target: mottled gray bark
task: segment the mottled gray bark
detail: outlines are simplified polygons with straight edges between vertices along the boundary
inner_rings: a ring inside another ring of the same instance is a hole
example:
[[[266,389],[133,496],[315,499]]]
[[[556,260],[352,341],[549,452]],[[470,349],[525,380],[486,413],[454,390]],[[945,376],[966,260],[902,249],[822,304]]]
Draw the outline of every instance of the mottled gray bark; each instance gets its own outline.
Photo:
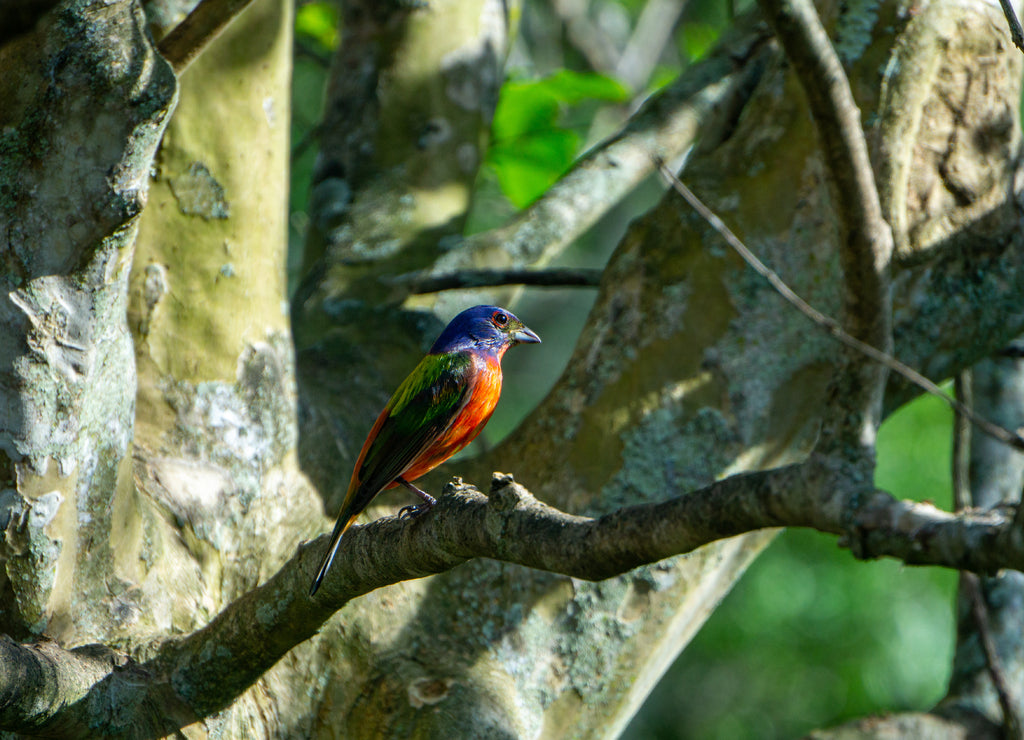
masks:
[[[0,478],[5,567],[0,590],[4,595],[3,630],[20,637],[47,631],[71,642],[116,640],[118,628],[109,618],[110,610],[123,610],[124,619],[133,619],[132,585],[118,574],[112,560],[137,548],[141,533],[130,526],[134,499],[129,462],[135,399],[135,375],[131,339],[125,324],[126,288],[139,216],[145,205],[149,170],[178,89],[169,67],[146,40],[145,19],[136,4],[79,2],[64,4],[43,19],[31,35],[20,37],[2,48],[0,94],[5,103],[0,114],[0,231],[4,236],[0,260]]]
[[[4,508],[2,629],[16,639],[0,641],[0,729],[72,736],[191,736],[613,737],[778,525],[810,526],[838,534],[856,555],[986,570],[1024,565],[1024,547],[1011,509],[951,514],[876,493],[870,479],[871,438],[859,433],[852,449],[819,444],[824,427],[873,431],[881,387],[854,383],[831,340],[781,303],[673,193],[634,223],[605,269],[586,328],[555,388],[517,431],[483,458],[453,463],[424,482],[436,491],[452,472],[483,488],[495,469],[512,471],[523,488],[500,476],[487,497],[466,488],[446,493],[432,513],[413,522],[389,518],[351,531],[317,600],[305,595],[326,537],[299,544],[327,528],[370,420],[439,327],[432,298],[408,297],[394,279],[409,272],[542,263],[602,207],[645,172],[635,154],[648,145],[692,152],[684,177],[801,294],[851,327],[886,309],[875,289],[843,275],[860,235],[846,193],[829,189],[836,159],[823,156],[802,89],[781,51],[756,27],[688,76],[570,174],[531,213],[549,223],[459,242],[509,30],[500,3],[348,4],[347,34],[328,96],[329,126],[316,179],[307,275],[293,304],[298,394],[294,386],[283,277],[289,3],[259,0],[181,76],[181,104],[168,126],[178,84],[153,48],[136,4],[67,1],[25,35],[0,47],[1,78],[0,209],[0,503]],[[996,9],[942,1],[908,14],[894,3],[825,13],[866,127],[884,214],[894,229],[892,344],[901,359],[940,378],[992,354],[1024,329],[1017,106],[1021,68]],[[615,159],[629,153],[628,173],[616,180]],[[885,403],[907,395],[893,380]],[[393,512],[386,496],[369,516]]]

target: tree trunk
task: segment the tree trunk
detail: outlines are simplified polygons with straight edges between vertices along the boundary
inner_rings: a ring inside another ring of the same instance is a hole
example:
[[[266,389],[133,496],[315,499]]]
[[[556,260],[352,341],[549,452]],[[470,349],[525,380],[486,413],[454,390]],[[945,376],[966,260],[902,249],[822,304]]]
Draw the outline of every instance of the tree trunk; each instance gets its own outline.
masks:
[[[360,559],[361,533],[391,537],[388,522],[345,539],[335,580],[315,599],[306,598],[307,571],[325,543],[300,544],[329,529],[364,435],[392,389],[426,349],[453,305],[477,292],[439,298],[408,295],[396,278],[412,271],[544,264],[565,242],[527,249],[517,237],[543,230],[584,201],[552,198],[526,211],[498,242],[460,241],[516,11],[499,2],[345,5],[345,42],[332,70],[302,283],[288,310],[285,278],[291,3],[257,0],[178,79],[154,47],[138,3],[67,0],[18,37],[0,38],[0,234],[0,490],[1,630],[19,642],[0,640],[0,728],[61,735],[272,737],[614,737],[775,530],[760,529],[597,582],[494,560],[438,557],[409,574],[391,560]],[[835,341],[788,307],[672,192],[631,226],[606,266],[591,314],[556,386],[518,429],[492,451],[448,464],[423,482],[437,492],[456,473],[485,491],[495,470],[508,471],[546,504],[583,516],[600,516],[633,505],[691,496],[729,476],[802,463],[817,445],[841,365]],[[821,10],[848,73],[870,139],[883,205],[895,239],[893,340],[898,357],[938,379],[967,367],[1024,331],[1024,253],[1019,242],[1020,59],[993,7],[941,1],[910,11],[894,5]],[[675,131],[677,151],[690,149],[684,178],[802,297],[832,316],[842,311],[842,228],[826,162],[799,81],[763,25],[747,18],[700,71],[681,83],[685,100],[707,115]],[[19,646],[65,679],[46,700],[12,687]],[[650,533],[622,526],[623,559],[645,550]],[[498,477],[488,507],[525,508]],[[436,511],[401,531],[458,526]],[[399,496],[385,495],[361,521],[392,513]],[[886,389],[887,409],[910,394],[895,378]],[[371,593],[345,603],[349,580]]]

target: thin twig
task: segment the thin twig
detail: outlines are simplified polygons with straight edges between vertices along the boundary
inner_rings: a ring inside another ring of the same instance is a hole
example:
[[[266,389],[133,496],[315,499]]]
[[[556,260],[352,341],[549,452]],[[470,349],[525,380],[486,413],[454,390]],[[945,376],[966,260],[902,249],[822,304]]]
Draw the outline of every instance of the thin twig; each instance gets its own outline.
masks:
[[[171,65],[177,75],[181,74],[189,65],[224,28],[243,10],[250,4],[253,0],[202,0],[185,19],[161,40],[158,45],[159,51]]]
[[[859,352],[903,377],[927,392],[941,399],[955,411],[961,413],[986,434],[1016,449],[1024,451],[1024,437],[975,414],[972,409],[945,394],[935,383],[892,356],[850,335],[834,320],[811,306],[798,295],[773,271],[761,262],[724,223],[721,219],[687,188],[664,163],[659,161],[659,169],[671,185],[718,234],[757,272],[768,281],[782,297],[813,322],[825,330],[843,344]]]
[[[971,421],[959,411],[954,411],[952,470],[954,505],[954,510],[960,511],[971,505],[969,470],[971,439]],[[954,380],[954,396],[957,402],[968,408],[973,408],[972,373],[970,369],[966,369],[957,374]]]
[[[967,571],[961,571],[960,575],[963,598],[968,602],[978,638],[986,660],[986,665],[1003,712],[1005,734],[1007,738],[1021,738],[1021,724],[992,634],[988,608],[978,575]],[[973,504],[969,471],[971,452],[971,425],[966,416],[956,410],[954,418],[954,429],[952,470],[955,511],[961,511]],[[957,375],[954,382],[954,396],[959,403],[968,408],[973,408],[973,394],[972,371],[968,368]]]
[[[1009,26],[1010,31],[1013,42],[1018,49],[1024,52],[1024,29],[1012,5],[1011,0],[1000,0],[1000,4]]]
[[[1003,713],[1003,723],[1005,738],[1022,738],[1021,719],[1018,715],[999,655],[992,634],[992,630],[988,615],[988,609],[982,591],[979,578],[975,573],[961,571],[961,583],[971,607],[971,614],[976,626],[978,638],[984,654],[989,674]]]
[[[603,270],[594,268],[554,268],[545,270],[515,269],[467,270],[437,275],[421,272],[409,273],[386,279],[387,282],[401,285],[413,294],[423,294],[458,289],[488,287],[511,285],[522,285],[540,287],[598,287]]]

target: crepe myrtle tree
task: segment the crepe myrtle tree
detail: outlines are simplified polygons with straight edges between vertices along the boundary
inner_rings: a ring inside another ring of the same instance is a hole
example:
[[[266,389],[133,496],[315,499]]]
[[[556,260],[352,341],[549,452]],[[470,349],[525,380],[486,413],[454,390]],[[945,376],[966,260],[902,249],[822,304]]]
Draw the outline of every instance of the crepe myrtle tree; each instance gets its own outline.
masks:
[[[855,724],[836,733],[980,736],[1020,731],[1022,516],[1018,425],[1022,425],[1020,362],[1011,342],[1024,328],[1019,98],[1022,61],[1003,11],[978,0],[846,4],[767,0],[736,20],[712,51],[645,102],[534,201],[496,229],[463,236],[519,6],[493,0],[343,3],[341,44],[330,63],[299,283],[289,303],[285,269],[292,4],[278,0],[199,3],[68,0],[0,5],[0,590],[0,727],[10,735],[161,737],[614,737],[777,527],[803,526],[834,534],[855,555],[966,570],[959,641],[949,694],[934,710]],[[362,441],[376,413],[457,307],[504,302],[545,333],[511,283],[592,284],[596,298],[555,386],[502,443],[422,479],[440,498],[432,512],[409,520],[392,516],[399,498],[384,496],[346,536],[321,590],[310,599],[309,586]],[[919,389],[863,348],[895,358],[935,380],[959,375],[962,397],[989,426],[959,426],[960,511],[898,500],[872,484],[878,423]],[[725,244],[721,224],[697,214],[674,188],[634,218],[605,264],[566,275],[546,265],[667,163],[773,271],[767,280]],[[622,51],[587,46],[586,60],[642,87],[643,39]],[[831,319],[815,324],[780,298],[780,281]]]

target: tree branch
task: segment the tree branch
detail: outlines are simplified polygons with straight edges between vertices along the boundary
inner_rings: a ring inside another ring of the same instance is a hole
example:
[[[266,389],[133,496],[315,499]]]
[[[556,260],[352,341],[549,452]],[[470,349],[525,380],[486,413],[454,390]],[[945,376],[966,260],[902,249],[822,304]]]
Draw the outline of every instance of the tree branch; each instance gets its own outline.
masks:
[[[954,409],[952,464],[952,477],[954,510],[959,511],[972,505],[969,476],[971,452],[971,419],[959,410]],[[973,410],[972,374],[970,369],[965,369],[954,378],[954,399],[964,408]]]
[[[423,294],[455,289],[489,287],[509,285],[522,285],[538,287],[598,287],[604,270],[593,268],[553,268],[544,270],[522,269],[465,270],[451,273],[434,275],[427,272],[408,273],[387,279],[387,282],[401,286],[413,294]]]
[[[959,601],[966,601],[971,617],[972,630],[968,630],[962,620],[958,643],[976,640],[984,655],[990,678],[1003,712],[1003,721],[1006,737],[1016,738],[1021,736],[1020,724],[993,636],[987,606],[978,575],[968,572],[961,572],[959,580]],[[971,443],[972,429],[970,421],[963,413],[955,412],[953,430],[952,473],[954,508],[958,512],[972,505],[970,477]],[[966,369],[957,375],[954,382],[954,394],[958,402],[969,408],[973,408],[972,370]]]
[[[982,590],[979,577],[975,573],[963,572],[961,576],[961,587],[970,606],[971,616],[975,626],[977,638],[985,658],[987,669],[1002,710],[1004,731],[1007,738],[1022,738],[1022,727],[1016,704],[994,640],[986,602]]]
[[[984,655],[989,675],[1003,713],[1004,732],[1008,738],[1021,738],[1021,722],[994,639],[987,605],[979,577],[974,573],[960,572],[960,599],[967,601],[974,629],[965,635],[961,634],[958,639],[961,643],[966,639],[976,638]],[[960,511],[973,503],[970,478],[971,442],[971,423],[962,413],[957,412],[954,417],[952,467],[955,510]],[[958,402],[969,408],[973,408],[973,372],[969,369],[958,374],[955,380],[955,396]]]
[[[883,217],[865,137],[860,122],[861,117],[845,73],[813,5],[807,0],[762,0],[762,6],[801,82],[821,141],[824,157],[834,184],[839,216],[846,239],[841,251],[845,278],[852,303],[847,309],[861,326],[849,333],[878,346],[888,339],[885,314],[889,308],[887,272],[892,251],[891,229]]]
[[[80,702],[98,685],[114,671],[126,665],[127,661],[110,649],[97,645],[84,646],[71,650],[64,649],[54,642],[41,642],[29,645],[17,643],[5,635],[0,635],[0,727],[9,731],[75,737],[87,734]]]
[[[893,249],[892,231],[884,219],[857,105],[845,73],[811,0],[761,0],[761,5],[804,89],[822,146],[824,158],[834,184],[833,192],[841,225],[840,258],[843,269],[844,289],[843,326],[857,340],[888,353],[892,347],[892,304],[889,267]],[[847,413],[828,414],[822,440],[836,449],[872,452],[875,432],[881,420],[886,364],[865,363],[863,351],[847,359],[851,366],[840,378],[847,386],[837,396]]]
[[[701,134],[732,129],[727,123],[737,115],[761,76],[770,53],[766,50],[767,32],[752,20],[738,24],[739,32],[701,62],[688,69],[675,82],[650,98],[618,133],[592,148],[544,195],[502,227],[466,238],[457,249],[450,250],[434,267],[439,273],[482,264],[507,264],[524,265],[553,257],[598,221],[655,170],[651,156],[673,162],[690,149]]]
[[[185,19],[165,36],[158,44],[159,51],[172,66],[176,75],[180,76],[191,63],[223,30],[232,20],[250,4],[253,0],[202,0]]]
[[[1013,6],[1011,0],[999,0],[1001,8],[1008,23],[1012,41],[1018,49],[1024,52],[1024,30]]]
[[[853,523],[838,503],[858,493],[858,479],[849,477],[850,469],[812,457],[808,462],[772,470],[735,476],[661,503],[630,506],[596,519],[566,514],[538,500],[508,475],[495,474],[489,496],[459,482],[448,485],[430,514],[412,521],[391,516],[351,530],[343,541],[336,564],[315,600],[307,597],[308,584],[328,539],[327,534],[306,545],[267,582],[233,602],[202,630],[160,646],[155,656],[123,676],[108,650],[100,660],[87,652],[85,670],[79,665],[83,652],[0,643],[0,697],[8,697],[0,722],[2,729],[25,730],[43,721],[58,722],[67,736],[88,734],[88,707],[104,707],[115,701],[138,708],[107,720],[110,731],[139,726],[141,711],[170,703],[177,709],[137,736],[155,737],[168,731],[167,721],[190,722],[224,708],[295,645],[311,637],[332,614],[353,599],[383,586],[448,570],[472,558],[485,557],[587,580],[603,580],[727,537],[768,527],[798,525],[844,535],[857,557],[893,556],[914,564],[930,564],[986,572],[1005,567],[1024,568],[1024,536],[1013,528],[1011,510],[970,511],[954,516],[926,504],[895,500],[883,491],[859,490],[865,501]],[[54,702],[40,717],[36,697],[58,695],[74,700]],[[45,669],[31,669],[39,649],[48,655]],[[76,680],[72,694],[62,687]]]
[[[958,606],[957,645],[948,695],[939,706],[945,714],[954,714],[958,710],[980,714],[994,722],[1002,721],[1004,737],[1022,737],[1022,712],[1024,701],[1015,689],[1014,677],[1019,676],[1024,658],[1020,637],[1024,614],[1021,609],[1024,581],[1021,573],[1003,571],[992,577],[980,578],[972,573],[961,573]],[[972,439],[969,427],[962,425],[958,414],[954,442],[954,481],[957,505],[996,507],[1008,504],[1016,506],[1019,518],[1021,485],[1024,478],[1024,456],[982,437]],[[980,362],[972,369],[960,374],[956,386],[958,399],[1009,426],[1019,425],[1024,417],[1024,364],[1019,359],[1001,354]],[[1017,517],[1012,526],[1020,533],[1020,523]]]

